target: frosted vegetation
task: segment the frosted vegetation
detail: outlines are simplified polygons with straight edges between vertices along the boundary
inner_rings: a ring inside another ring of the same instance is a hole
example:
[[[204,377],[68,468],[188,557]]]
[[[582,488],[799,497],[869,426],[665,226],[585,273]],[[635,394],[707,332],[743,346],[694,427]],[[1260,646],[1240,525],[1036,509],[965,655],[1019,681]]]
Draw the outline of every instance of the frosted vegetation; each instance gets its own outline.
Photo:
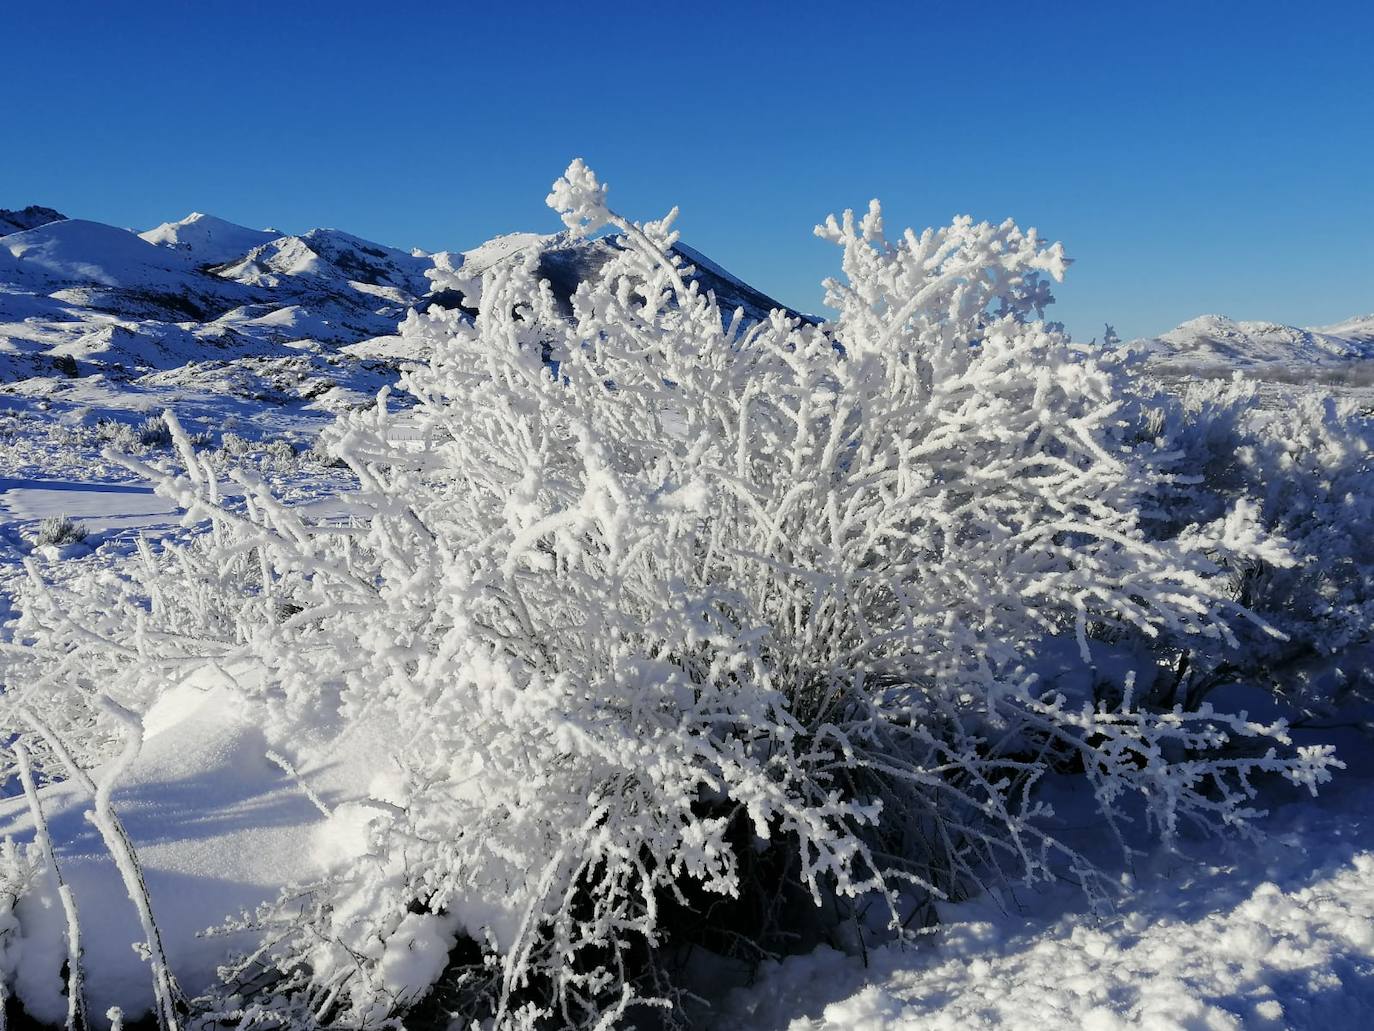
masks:
[[[42,519],[39,526],[36,541],[39,546],[79,543],[87,537],[89,531],[63,514]]]
[[[901,940],[935,921],[939,906],[1006,885],[1073,879],[1097,901],[1116,871],[1056,834],[1045,786],[1088,805],[1125,860],[1144,827],[1166,845],[1195,832],[1253,835],[1270,784],[1315,791],[1343,766],[1330,745],[1295,743],[1287,725],[1224,703],[1241,688],[1317,718],[1339,713],[1369,680],[1374,594],[1374,487],[1369,420],[1329,397],[1261,413],[1243,380],[1163,393],[1126,353],[1073,342],[1043,312],[1068,263],[1061,249],[1006,221],[886,235],[879,207],[827,220],[816,232],[839,248],[843,276],[826,284],[834,319],[820,326],[780,313],[752,324],[699,289],[675,244],[674,215],[641,224],[615,214],[592,171],[575,161],[548,199],[574,235],[613,232],[618,249],[561,310],[530,253],[471,276],[440,262],[434,287],[462,292],[465,307],[410,314],[400,333],[432,360],[401,376],[414,407],[345,412],[325,431],[320,452],[352,471],[346,517],[313,518],[277,501],[252,468],[198,451],[169,412],[164,423],[175,461],[149,425],[114,440],[121,461],[208,529],[55,587],[35,569],[14,643],[4,647],[6,760],[40,810],[37,783],[66,781],[91,792],[98,829],[139,912],[157,1017],[163,1026],[369,1027],[461,1017],[502,1028],[597,1028],[688,1019],[690,972],[703,958],[741,968],[837,941],[857,951]],[[206,670],[224,679],[271,747],[297,758],[367,754],[377,777],[356,787],[353,861],[240,921],[258,945],[224,961],[221,984],[190,1000],[177,983],[111,791],[140,748],[143,713]],[[69,913],[68,1004],[81,1020],[80,914]],[[41,840],[6,862],[16,885],[46,863]]]

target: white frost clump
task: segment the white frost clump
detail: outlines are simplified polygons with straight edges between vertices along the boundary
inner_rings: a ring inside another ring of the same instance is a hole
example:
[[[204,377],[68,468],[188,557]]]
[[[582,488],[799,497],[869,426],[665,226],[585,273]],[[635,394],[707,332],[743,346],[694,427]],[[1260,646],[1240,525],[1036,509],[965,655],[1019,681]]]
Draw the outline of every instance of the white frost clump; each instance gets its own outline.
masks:
[[[1188,387],[1177,402],[1162,398],[1157,415],[1161,445],[1178,451],[1181,469],[1192,474],[1175,478],[1166,499],[1172,525],[1223,517],[1228,506],[1244,505],[1263,538],[1284,540],[1284,555],[1262,546],[1226,559],[1236,600],[1263,618],[1270,631],[1241,624],[1242,647],[1225,651],[1190,644],[1175,682],[1176,700],[1193,709],[1218,690],[1239,684],[1264,684],[1303,711],[1328,717],[1355,702],[1374,702],[1374,549],[1368,544],[1374,537],[1374,418],[1350,400],[1310,393],[1296,394],[1277,411],[1258,403],[1257,384],[1237,377],[1232,382],[1205,381]],[[1230,530],[1232,541],[1256,530]]]
[[[1030,231],[963,220],[889,240],[878,209],[827,221],[817,232],[841,248],[845,279],[827,284],[836,319],[820,328],[778,312],[757,325],[719,309],[674,251],[673,218],[634,224],[606,207],[606,188],[578,161],[549,197],[572,230],[616,229],[616,255],[576,290],[567,319],[530,258],[488,269],[476,291],[458,268],[436,273],[436,284],[480,299],[480,313],[412,313],[402,333],[434,357],[400,384],[419,400],[400,436],[385,404],[338,418],[327,445],[358,477],[348,524],[312,522],[278,503],[251,473],[235,472],[247,503],[223,503],[214,469],[168,419],[184,468],[175,472],[125,460],[212,530],[187,547],[147,550],[128,576],[66,592],[36,588],[24,625],[35,671],[15,700],[43,710],[94,759],[110,735],[99,697],[138,709],[199,667],[233,671],[271,738],[323,756],[330,748],[370,748],[396,776],[375,808],[368,851],[339,876],[261,915],[267,947],[238,969],[216,1011],[225,1022],[268,1019],[239,993],[249,984],[272,996],[273,1021],[353,1025],[400,1014],[435,978],[445,1007],[507,1027],[608,1027],[635,1005],[676,1003],[675,953],[695,944],[752,961],[880,907],[894,933],[916,902],[962,896],[1001,876],[1040,878],[1069,867],[1092,886],[1085,862],[1046,833],[1036,783],[1051,769],[1085,778],[1108,824],[1137,810],[1169,837],[1182,820],[1241,829],[1254,817],[1252,777],[1270,772],[1315,789],[1336,763],[1328,749],[1291,750],[1283,725],[1141,700],[1184,641],[1226,648],[1247,616],[1233,595],[1228,563],[1283,553],[1240,504],[1172,528],[1159,515],[1181,460],[1142,425],[1151,410],[1119,358],[1077,345],[1040,317],[1067,259]],[[1038,668],[1063,639],[1092,675],[1086,696],[1055,689]],[[1137,663],[1124,679],[1096,669],[1103,654]]]

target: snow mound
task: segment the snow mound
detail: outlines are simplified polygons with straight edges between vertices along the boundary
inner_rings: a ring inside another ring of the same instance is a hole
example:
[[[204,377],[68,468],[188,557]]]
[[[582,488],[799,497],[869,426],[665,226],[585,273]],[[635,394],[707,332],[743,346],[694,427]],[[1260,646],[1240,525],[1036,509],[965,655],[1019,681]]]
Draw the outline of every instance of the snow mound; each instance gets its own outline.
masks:
[[[199,264],[221,265],[277,238],[280,234],[276,232],[253,230],[204,213],[194,212],[177,222],[168,222],[138,235],[148,243],[190,253]]]
[[[144,715],[144,746],[114,793],[114,805],[136,847],[174,974],[187,994],[199,994],[216,981],[216,970],[231,949],[250,945],[254,938],[199,933],[276,898],[283,886],[312,878],[331,866],[357,857],[345,827],[335,831],[298,782],[267,758],[269,747],[259,723],[223,676],[204,675],[168,692]],[[75,893],[82,931],[88,1001],[93,1015],[117,1004],[131,1016],[147,1011],[154,1003],[148,967],[131,945],[143,939],[136,914],[102,840],[85,816],[92,803],[82,790],[64,783],[43,789],[42,800],[62,874]],[[28,1013],[39,1020],[61,1025],[66,1011],[61,965],[66,955],[64,919],[51,876],[34,892],[20,899],[14,910],[20,925],[14,988]],[[0,835],[31,839],[34,826],[24,797],[0,799]],[[318,789],[329,798],[341,780],[367,778],[366,772],[336,765]]]

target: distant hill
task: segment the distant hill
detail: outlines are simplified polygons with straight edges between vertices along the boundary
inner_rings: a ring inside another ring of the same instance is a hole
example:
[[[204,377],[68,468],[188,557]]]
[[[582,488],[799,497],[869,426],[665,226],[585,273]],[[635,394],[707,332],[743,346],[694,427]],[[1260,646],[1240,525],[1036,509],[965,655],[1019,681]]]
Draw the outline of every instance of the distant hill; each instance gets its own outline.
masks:
[[[1132,341],[1129,346],[1147,353],[1151,363],[1163,370],[1174,369],[1269,372],[1291,370],[1334,368],[1374,359],[1374,315],[1360,316],[1329,327],[1303,328],[1263,321],[1239,321],[1215,314],[1195,318],[1158,337]]]

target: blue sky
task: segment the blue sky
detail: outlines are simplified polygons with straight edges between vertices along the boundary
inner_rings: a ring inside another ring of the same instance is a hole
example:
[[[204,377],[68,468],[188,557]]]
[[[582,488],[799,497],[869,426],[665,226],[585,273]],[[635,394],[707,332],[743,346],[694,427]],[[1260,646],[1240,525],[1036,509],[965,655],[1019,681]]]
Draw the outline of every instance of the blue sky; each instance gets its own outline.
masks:
[[[828,212],[882,198],[890,226],[941,224],[958,212],[1038,226],[1077,259],[1055,311],[1078,336],[1093,337],[1110,320],[1125,337],[1161,331],[1204,311],[1314,325],[1374,310],[1374,3],[689,3],[685,4],[103,3],[7,1],[1,9],[0,206],[46,203],[68,213],[141,229],[200,209],[246,224],[298,231],[325,224],[398,246],[461,250],[499,232],[558,228],[541,201],[569,158],[582,155],[611,185],[616,208],[640,219],[680,204],[684,239],[749,281],[797,307],[815,308],[838,255],[809,231]]]

